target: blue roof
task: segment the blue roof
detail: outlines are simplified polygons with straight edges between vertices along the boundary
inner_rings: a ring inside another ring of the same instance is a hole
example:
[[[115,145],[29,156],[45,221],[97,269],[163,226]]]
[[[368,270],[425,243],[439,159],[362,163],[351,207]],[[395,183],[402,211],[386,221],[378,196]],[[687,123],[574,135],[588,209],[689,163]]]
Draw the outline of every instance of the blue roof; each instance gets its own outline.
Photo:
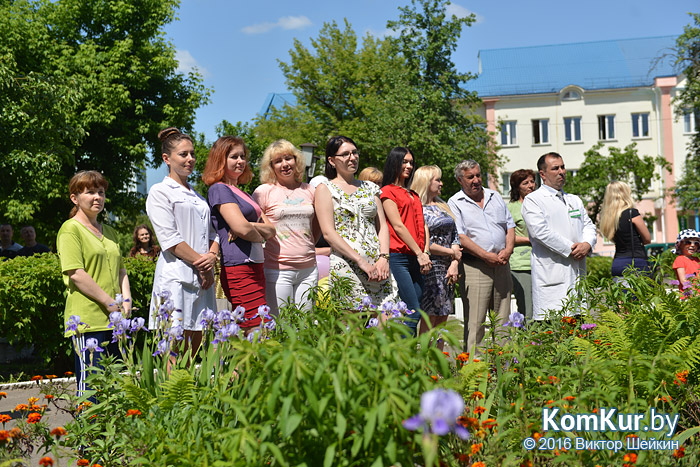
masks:
[[[466,83],[464,88],[477,92],[480,97],[549,93],[557,93],[569,85],[576,85],[586,90],[652,86],[655,77],[677,76],[670,53],[675,44],[676,36],[656,37],[525,47],[483,50],[479,52],[480,72],[477,78]]]
[[[272,108],[282,109],[286,103],[291,106],[296,106],[297,102],[296,98],[293,93],[269,93],[259,113],[261,116],[265,117]]]

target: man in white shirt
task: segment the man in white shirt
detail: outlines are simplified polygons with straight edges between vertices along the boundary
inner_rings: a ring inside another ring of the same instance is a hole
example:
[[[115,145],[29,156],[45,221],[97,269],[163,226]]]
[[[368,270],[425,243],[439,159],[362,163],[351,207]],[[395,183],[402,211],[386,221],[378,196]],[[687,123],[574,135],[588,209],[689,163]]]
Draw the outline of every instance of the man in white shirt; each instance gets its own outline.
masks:
[[[474,353],[474,347],[480,345],[485,333],[484,324],[488,310],[494,310],[502,324],[509,320],[512,282],[509,264],[509,258],[513,252],[515,239],[515,223],[503,199],[499,193],[483,187],[479,164],[472,160],[467,160],[459,163],[455,168],[455,176],[463,189],[449,199],[448,204],[454,216],[461,244],[464,250],[462,258],[464,271],[460,278],[459,282],[465,317],[464,338],[466,351]]]
[[[522,208],[522,214],[526,224],[532,245],[531,265],[532,269],[533,319],[539,321],[548,319],[549,311],[561,309],[578,278],[586,275],[586,258],[596,244],[596,229],[587,214],[584,204],[578,196],[566,193],[562,189],[566,180],[566,171],[563,159],[559,154],[552,152],[541,156],[537,164],[543,183],[539,189],[525,197]],[[567,315],[574,314],[573,310],[569,309]]]

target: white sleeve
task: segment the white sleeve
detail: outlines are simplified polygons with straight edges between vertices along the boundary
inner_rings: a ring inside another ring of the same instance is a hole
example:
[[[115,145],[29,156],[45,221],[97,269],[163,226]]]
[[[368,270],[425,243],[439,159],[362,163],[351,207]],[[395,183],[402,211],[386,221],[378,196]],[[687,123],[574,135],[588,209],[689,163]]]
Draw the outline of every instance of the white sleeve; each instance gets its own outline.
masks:
[[[566,258],[570,256],[573,242],[563,237],[556,232],[547,220],[544,211],[544,207],[539,204],[541,200],[535,201],[534,196],[531,195],[524,198],[521,212],[527,226],[529,238],[540,243],[550,250]]]
[[[150,191],[146,201],[146,208],[147,214],[153,226],[157,238],[162,250],[165,251],[178,244],[185,241],[178,230],[173,208],[173,204],[162,187],[154,186]]]

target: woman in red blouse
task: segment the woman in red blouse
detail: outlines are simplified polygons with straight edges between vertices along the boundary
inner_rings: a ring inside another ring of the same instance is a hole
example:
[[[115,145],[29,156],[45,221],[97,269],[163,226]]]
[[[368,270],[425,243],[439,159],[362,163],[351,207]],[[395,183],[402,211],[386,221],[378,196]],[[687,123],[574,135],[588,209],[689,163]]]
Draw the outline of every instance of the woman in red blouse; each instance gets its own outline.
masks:
[[[405,302],[410,312],[408,324],[414,334],[420,317],[420,304],[424,283],[423,274],[429,272],[432,265],[427,249],[428,230],[424,220],[422,205],[419,195],[410,189],[416,161],[408,148],[396,147],[391,150],[384,166],[381,196],[380,196],[389,227],[390,237],[390,270],[397,283],[400,299]]]

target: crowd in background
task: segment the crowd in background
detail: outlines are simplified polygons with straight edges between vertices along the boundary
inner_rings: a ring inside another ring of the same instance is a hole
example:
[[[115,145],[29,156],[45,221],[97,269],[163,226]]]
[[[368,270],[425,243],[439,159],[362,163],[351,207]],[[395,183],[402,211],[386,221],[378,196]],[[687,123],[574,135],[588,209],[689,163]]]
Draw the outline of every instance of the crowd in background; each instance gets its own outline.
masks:
[[[193,138],[171,127],[159,134],[168,175],[150,189],[145,207],[153,230],[144,223],[134,229],[130,257],[142,255],[156,261],[149,322],[154,327],[164,292],[175,307],[173,319],[182,329],[187,346],[198,347],[202,337],[202,316],[215,308],[215,271],[232,310],[243,310],[242,332],[249,335],[289,304],[299,313],[311,310],[312,288],[342,280],[349,289],[350,310],[360,309],[369,299],[375,306],[403,302],[406,324],[414,334],[443,323],[454,311],[455,285],[459,285],[465,316],[464,350],[477,351],[483,338],[487,311],[492,309],[503,324],[548,319],[548,312],[561,307],[575,280],[585,273],[585,259],[595,245],[596,231],[580,199],[562,190],[567,175],[561,155],[549,152],[539,159],[537,170],[523,169],[511,174],[509,203],[497,192],[483,186],[478,162],[463,160],[453,171],[462,189],[445,201],[442,195],[442,169],[432,165],[420,167],[410,148],[394,147],[387,156],[383,170],[368,166],[356,178],[360,159],[358,145],[348,136],[335,136],[326,143],[324,175],[305,183],[303,154],[290,141],[278,140],[268,146],[259,162],[261,183],[250,195],[241,188],[252,180],[250,152],[242,138],[221,136],[211,148],[202,179],[209,187],[206,200],[187,182],[196,167]],[[98,221],[109,183],[96,171],[84,171],[73,176],[69,188],[73,211],[58,233],[57,248],[68,293],[65,312],[67,336],[80,329],[82,340],[108,341],[109,313],[119,309],[129,314],[130,289],[114,230]],[[644,247],[650,240],[650,233],[631,197],[630,187],[622,181],[607,186],[599,230],[617,246],[611,273],[619,280],[630,267],[648,275],[650,268]],[[700,246],[700,233],[686,230],[679,235],[676,270],[681,283],[700,266],[694,254]],[[26,255],[50,250],[37,242],[32,226],[21,228],[25,246],[14,243],[11,225],[0,225],[1,256]],[[85,355],[76,349],[76,375],[85,375]],[[511,310],[511,293],[515,296],[518,312]],[[269,306],[269,314],[259,312],[260,306]],[[538,173],[543,185],[535,187]],[[77,314],[81,322],[70,321]]]

